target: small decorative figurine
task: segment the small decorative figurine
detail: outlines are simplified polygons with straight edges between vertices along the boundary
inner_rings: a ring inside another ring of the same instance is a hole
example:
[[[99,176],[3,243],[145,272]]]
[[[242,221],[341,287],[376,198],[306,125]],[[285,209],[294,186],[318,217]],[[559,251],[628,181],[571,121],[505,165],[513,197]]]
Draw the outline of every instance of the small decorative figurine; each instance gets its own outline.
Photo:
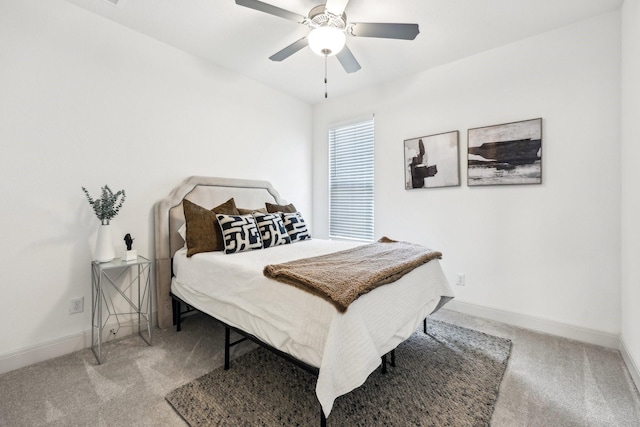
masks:
[[[121,259],[124,261],[130,261],[137,260],[137,251],[131,248],[134,240],[128,232],[124,237],[124,241],[126,245],[127,250],[123,251]]]
[[[133,239],[129,233],[128,233],[124,236],[124,240],[126,244],[126,246],[128,251],[132,250]]]

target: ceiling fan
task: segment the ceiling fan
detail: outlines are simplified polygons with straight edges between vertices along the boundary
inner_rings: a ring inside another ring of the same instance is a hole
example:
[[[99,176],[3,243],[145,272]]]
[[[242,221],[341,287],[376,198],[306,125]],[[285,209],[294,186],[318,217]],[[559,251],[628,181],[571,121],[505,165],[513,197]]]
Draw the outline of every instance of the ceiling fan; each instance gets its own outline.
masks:
[[[311,9],[307,17],[257,0],[236,0],[236,4],[242,6],[307,25],[311,30],[308,36],[298,40],[268,58],[274,61],[282,61],[308,45],[318,55],[326,57],[335,55],[347,73],[354,73],[362,68],[350,50],[345,44],[347,35],[357,37],[367,37],[412,40],[419,34],[418,24],[393,23],[370,23],[348,22],[344,12],[349,0],[327,0],[325,4],[319,5]]]

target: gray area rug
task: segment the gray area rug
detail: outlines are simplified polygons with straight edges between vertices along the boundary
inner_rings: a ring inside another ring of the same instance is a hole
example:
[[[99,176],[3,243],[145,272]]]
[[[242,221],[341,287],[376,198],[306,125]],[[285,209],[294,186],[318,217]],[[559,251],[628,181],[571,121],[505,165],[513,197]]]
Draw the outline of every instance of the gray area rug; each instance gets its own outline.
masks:
[[[420,329],[396,349],[396,367],[390,367],[387,374],[382,374],[379,369],[370,375],[365,384],[348,394],[338,398],[327,421],[328,426],[489,426],[500,384],[511,349],[511,341],[469,329],[430,319],[427,336]],[[230,370],[217,369],[170,392],[165,398],[190,426],[319,426],[320,407],[314,393],[316,377],[308,373],[264,349],[259,348],[233,361]]]

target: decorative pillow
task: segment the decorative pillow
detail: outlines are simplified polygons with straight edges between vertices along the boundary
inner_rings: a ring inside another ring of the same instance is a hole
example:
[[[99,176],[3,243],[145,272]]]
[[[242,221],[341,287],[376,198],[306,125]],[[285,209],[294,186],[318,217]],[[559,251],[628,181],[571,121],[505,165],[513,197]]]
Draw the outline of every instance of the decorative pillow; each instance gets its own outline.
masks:
[[[232,198],[226,202],[209,210],[186,199],[183,200],[183,207],[186,223],[186,231],[187,257],[202,252],[220,251],[225,249],[221,231],[217,223],[216,213],[236,215],[238,214],[234,199]]]
[[[250,209],[238,208],[238,211],[240,215],[253,214],[251,213],[257,212],[266,214],[267,212],[266,208]]]
[[[290,243],[291,241],[281,217],[277,214],[262,214],[254,211],[254,217],[261,236],[263,248],[265,248]]]
[[[298,211],[293,213],[281,213],[284,225],[291,240],[291,242],[301,241],[303,240],[310,239],[311,237],[306,224],[302,216]]]
[[[216,216],[224,239],[225,253],[229,254],[262,248],[262,241],[253,215],[233,215],[217,214]]]
[[[272,204],[267,202],[266,204],[265,202],[266,209],[268,213],[274,213],[278,212],[293,213],[297,212],[297,210],[293,204],[283,205]]]

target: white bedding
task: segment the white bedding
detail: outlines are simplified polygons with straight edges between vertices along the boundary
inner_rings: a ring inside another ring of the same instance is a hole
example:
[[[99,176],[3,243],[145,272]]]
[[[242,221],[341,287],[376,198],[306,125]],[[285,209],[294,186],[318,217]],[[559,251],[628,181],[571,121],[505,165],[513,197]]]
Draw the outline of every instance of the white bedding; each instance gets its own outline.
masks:
[[[174,275],[171,288],[175,295],[196,308],[232,326],[242,329],[269,344],[319,369],[316,394],[327,417],[336,398],[360,386],[381,362],[381,357],[410,336],[425,317],[437,308],[442,297],[453,298],[453,293],[438,261],[434,260],[414,270],[395,282],[378,288],[354,301],[345,313],[339,313],[333,305],[323,299],[286,284],[264,277],[262,271],[264,266],[356,247],[358,243],[313,239],[296,243],[229,255],[220,252],[202,253],[187,259],[185,248],[175,253],[174,260]]]

